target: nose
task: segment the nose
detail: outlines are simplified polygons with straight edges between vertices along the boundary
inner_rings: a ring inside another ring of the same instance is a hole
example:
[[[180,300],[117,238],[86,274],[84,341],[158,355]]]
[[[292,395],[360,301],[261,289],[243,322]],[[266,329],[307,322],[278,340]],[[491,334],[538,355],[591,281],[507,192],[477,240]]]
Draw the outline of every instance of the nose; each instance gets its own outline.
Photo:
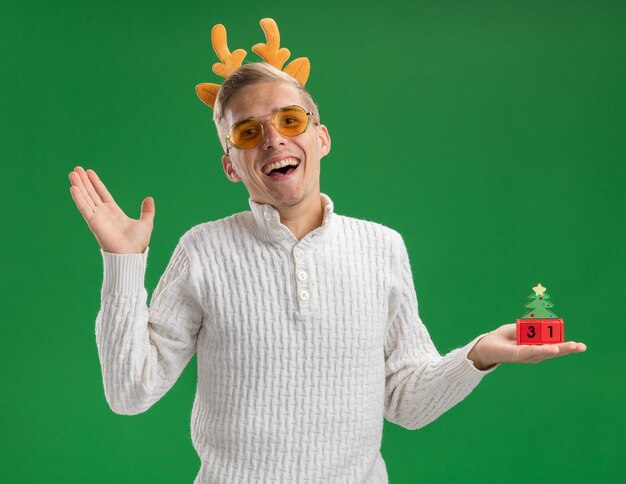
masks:
[[[272,120],[268,119],[263,126],[264,135],[263,139],[261,143],[263,149],[269,149],[276,148],[286,143],[286,137],[279,132],[276,128]]]

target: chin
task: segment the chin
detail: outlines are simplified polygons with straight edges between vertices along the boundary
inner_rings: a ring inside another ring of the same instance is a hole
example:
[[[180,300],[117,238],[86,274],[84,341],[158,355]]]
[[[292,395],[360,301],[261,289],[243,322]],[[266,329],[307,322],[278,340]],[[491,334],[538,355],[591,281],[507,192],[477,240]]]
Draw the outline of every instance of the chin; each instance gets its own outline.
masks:
[[[275,198],[278,204],[283,207],[290,208],[295,206],[301,203],[305,199],[305,195],[306,194],[302,193],[297,195],[288,195]]]
[[[286,198],[281,198],[279,201],[280,206],[291,208],[301,203],[303,199],[303,197],[290,197]]]

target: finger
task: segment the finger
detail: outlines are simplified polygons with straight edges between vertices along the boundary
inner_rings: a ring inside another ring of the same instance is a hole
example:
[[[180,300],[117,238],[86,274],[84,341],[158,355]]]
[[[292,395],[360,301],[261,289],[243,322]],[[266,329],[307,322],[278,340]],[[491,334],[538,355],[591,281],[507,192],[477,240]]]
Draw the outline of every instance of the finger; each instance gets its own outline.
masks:
[[[87,223],[93,214],[93,210],[89,204],[85,201],[81,191],[77,186],[73,185],[70,189],[71,195],[77,207]]]
[[[527,363],[535,363],[551,357],[558,356],[559,352],[559,348],[555,345],[530,345],[526,346],[521,346],[518,355],[519,359],[518,362]]]
[[[77,170],[76,168],[75,171],[71,172],[69,175],[72,184],[78,188],[85,202],[90,206],[92,210],[95,209],[95,205],[89,196],[87,191],[84,185],[83,180]]]
[[[508,339],[516,339],[516,324],[514,323],[509,323],[511,324],[506,324],[501,326],[499,329],[502,335]]]
[[[560,351],[560,352],[552,354],[545,354],[541,356],[538,356],[535,361],[532,361],[532,363],[536,363],[549,359],[561,357],[566,355],[575,353],[577,351]]]
[[[79,166],[75,170],[79,175],[87,193],[91,200],[94,206],[102,205],[102,201],[100,197],[97,193],[87,175],[87,174],[83,168]]]
[[[155,208],[154,199],[151,197],[147,197],[142,202],[140,219],[144,221],[153,222],[155,213]]]
[[[567,342],[567,343],[536,345],[524,347],[525,351],[523,356],[524,360],[520,362],[535,363],[548,359],[567,355],[578,352],[582,352],[586,350],[586,345],[581,343]]]
[[[586,346],[582,343],[578,343],[571,341],[565,343],[555,344],[559,349],[560,354],[567,354],[586,351]]]
[[[93,210],[95,207],[89,198],[87,193],[84,187],[81,179],[78,173],[73,170],[69,175],[70,181],[72,182],[72,186],[77,190],[80,195],[82,201],[89,206],[90,210]]]
[[[99,178],[95,171],[89,168],[86,172],[101,200],[106,203],[115,201],[103,183]]]

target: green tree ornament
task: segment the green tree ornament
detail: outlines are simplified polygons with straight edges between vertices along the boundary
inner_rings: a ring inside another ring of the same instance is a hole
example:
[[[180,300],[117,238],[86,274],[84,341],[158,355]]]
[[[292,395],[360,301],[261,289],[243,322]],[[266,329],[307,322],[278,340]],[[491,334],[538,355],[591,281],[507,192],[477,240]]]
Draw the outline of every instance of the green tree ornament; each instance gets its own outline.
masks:
[[[522,318],[532,318],[536,319],[547,318],[558,318],[558,316],[551,311],[553,304],[550,300],[550,295],[545,290],[547,289],[539,284],[533,288],[534,293],[528,296],[529,300],[525,306],[525,307],[531,309],[523,315]]]

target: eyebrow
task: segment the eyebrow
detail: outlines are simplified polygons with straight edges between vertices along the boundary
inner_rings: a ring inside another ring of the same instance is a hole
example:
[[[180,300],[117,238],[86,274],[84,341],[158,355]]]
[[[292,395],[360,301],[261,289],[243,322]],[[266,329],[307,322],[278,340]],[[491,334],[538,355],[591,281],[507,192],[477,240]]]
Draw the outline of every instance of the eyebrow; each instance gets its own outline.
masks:
[[[272,109],[273,110],[268,113],[259,115],[252,115],[241,118],[243,120],[257,118],[261,117],[266,116],[269,114],[273,114],[287,106],[281,106],[283,107],[279,107]]]
[[[286,105],[274,108],[270,113],[263,114],[258,116],[251,116],[243,117],[238,120],[234,121],[231,126],[248,120],[255,119],[273,114],[274,114],[282,109],[292,106],[300,106],[300,104],[288,104]]]

